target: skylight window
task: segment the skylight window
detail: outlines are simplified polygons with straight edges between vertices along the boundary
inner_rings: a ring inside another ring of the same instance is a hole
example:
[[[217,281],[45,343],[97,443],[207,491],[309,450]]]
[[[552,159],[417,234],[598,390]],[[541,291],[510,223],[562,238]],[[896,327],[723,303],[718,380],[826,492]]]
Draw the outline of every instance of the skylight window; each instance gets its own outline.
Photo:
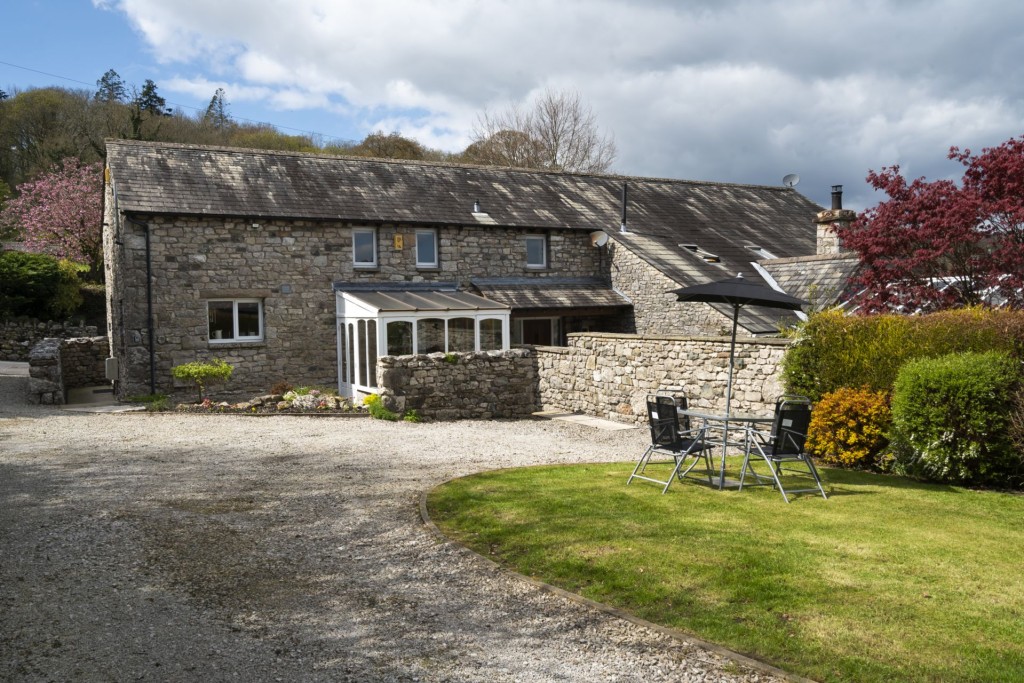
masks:
[[[693,253],[706,262],[711,263],[720,263],[720,257],[704,250],[700,248],[695,244],[680,244],[679,246],[684,249]]]

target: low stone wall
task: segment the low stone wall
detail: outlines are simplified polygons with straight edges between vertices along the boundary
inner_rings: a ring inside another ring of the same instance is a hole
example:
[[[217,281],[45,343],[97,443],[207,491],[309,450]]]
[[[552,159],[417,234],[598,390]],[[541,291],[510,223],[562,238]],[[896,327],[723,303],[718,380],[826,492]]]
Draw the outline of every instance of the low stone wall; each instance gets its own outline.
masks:
[[[645,397],[650,393],[661,390],[684,394],[692,407],[724,412],[730,341],[728,337],[639,336],[592,333],[568,334],[568,347],[537,347],[536,352],[540,399],[543,409],[559,409],[639,424],[646,420]],[[776,399],[783,392],[778,371],[782,357],[789,344],[787,340],[767,338],[737,338],[732,407],[733,412],[771,414]]]
[[[509,351],[384,357],[378,359],[377,376],[381,394],[386,404],[397,410],[416,410],[421,416],[434,419],[480,419],[524,417],[539,409],[538,378],[534,354],[528,349],[514,349]]]
[[[53,337],[44,339],[34,345],[28,355],[29,369],[29,379],[26,398],[29,404],[60,405],[66,403],[66,390],[89,386],[106,384],[104,362],[110,352],[107,337],[95,337],[64,339]]]
[[[63,341],[59,338],[47,338],[34,345],[28,355],[29,367],[29,379],[26,392],[26,400],[31,404],[61,405],[65,403],[65,394],[60,357],[60,348]]]
[[[95,336],[98,329],[94,326],[83,326],[68,322],[44,321],[26,318],[19,318],[0,322],[0,360],[19,362],[29,361],[30,352],[35,345],[47,338],[59,338],[63,339]]]
[[[82,387],[102,385],[111,383],[105,378],[105,360],[109,355],[110,350],[107,337],[102,336],[65,339],[60,349],[60,356],[65,390]]]
[[[397,410],[415,410],[425,417],[437,419],[476,419],[524,417],[542,408],[580,413],[638,424],[646,421],[645,396],[660,390],[686,395],[691,407],[724,412],[730,340],[726,337],[650,336],[598,333],[576,333],[568,335],[568,347],[532,347],[500,352],[383,357],[378,360],[377,371],[379,390],[388,405]],[[770,414],[782,390],[779,368],[789,341],[775,338],[737,338],[732,408],[736,413]]]

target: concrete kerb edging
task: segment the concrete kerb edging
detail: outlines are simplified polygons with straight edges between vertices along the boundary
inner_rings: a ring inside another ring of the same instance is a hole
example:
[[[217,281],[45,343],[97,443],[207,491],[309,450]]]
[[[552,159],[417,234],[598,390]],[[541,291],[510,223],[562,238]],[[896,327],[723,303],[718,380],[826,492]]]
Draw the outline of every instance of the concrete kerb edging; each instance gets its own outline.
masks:
[[[427,507],[427,498],[431,490],[421,491],[419,502],[419,512],[423,525],[442,541],[459,547],[470,553],[475,559],[496,572],[500,572],[529,584],[541,590],[608,614],[710,652],[752,669],[797,683],[817,683],[816,681],[787,672],[764,662],[728,649],[713,643],[702,640],[682,631],[650,622],[615,607],[595,601],[508,569],[462,544],[446,536],[431,519]],[[464,477],[456,477],[436,485],[440,486]]]

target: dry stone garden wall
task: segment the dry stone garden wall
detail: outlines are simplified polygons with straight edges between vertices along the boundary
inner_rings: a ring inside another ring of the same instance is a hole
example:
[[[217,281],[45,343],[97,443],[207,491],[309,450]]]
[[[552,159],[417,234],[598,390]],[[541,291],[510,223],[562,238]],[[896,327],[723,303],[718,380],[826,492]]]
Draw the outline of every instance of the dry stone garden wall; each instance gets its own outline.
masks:
[[[29,372],[26,399],[29,404],[60,405],[65,404],[67,390],[76,388],[106,384],[104,363],[109,353],[108,337],[98,336],[85,338],[63,339],[57,337],[47,338],[34,345],[28,356]]]
[[[376,368],[381,395],[393,410],[416,410],[424,417],[436,419],[478,419],[523,417],[542,409],[575,412],[636,424],[646,421],[645,400],[648,393],[664,390],[687,395],[691,407],[724,411],[728,371],[729,337],[646,336],[598,333],[568,334],[569,346],[521,348],[500,352],[381,357]],[[779,339],[739,338],[736,347],[736,364],[732,404],[734,412],[770,414],[782,390],[778,368],[789,341]]]
[[[685,395],[691,407],[724,412],[730,341],[728,337],[641,336],[591,333],[568,334],[568,347],[542,347],[536,349],[540,403],[544,409],[559,409],[627,422],[641,423],[646,420],[645,399],[648,393],[662,390]],[[776,399],[782,392],[778,367],[789,342],[781,339],[759,338],[738,338],[737,343],[732,408],[734,412],[771,414]]]
[[[514,349],[507,351],[382,357],[378,359],[377,374],[380,393],[387,405],[397,411],[415,410],[423,417],[435,419],[480,419],[525,417],[539,409],[538,380],[534,353],[527,349]]]
[[[0,360],[18,362],[27,362],[32,348],[37,344],[47,338],[69,338],[95,336],[98,329],[94,326],[84,326],[69,322],[43,321],[30,318],[17,318],[0,322]]]

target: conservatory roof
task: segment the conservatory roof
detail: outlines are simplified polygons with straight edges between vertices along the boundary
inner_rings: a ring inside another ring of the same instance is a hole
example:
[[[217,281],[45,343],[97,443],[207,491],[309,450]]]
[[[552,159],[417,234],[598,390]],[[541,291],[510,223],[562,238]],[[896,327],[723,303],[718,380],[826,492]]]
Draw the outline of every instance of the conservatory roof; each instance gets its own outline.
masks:
[[[402,313],[488,310],[506,310],[510,308],[505,304],[476,295],[454,289],[438,288],[438,283],[433,283],[433,289],[405,287],[401,289],[384,288],[378,284],[369,289],[366,285],[344,283],[335,283],[335,291],[357,301],[365,307],[381,312]]]

